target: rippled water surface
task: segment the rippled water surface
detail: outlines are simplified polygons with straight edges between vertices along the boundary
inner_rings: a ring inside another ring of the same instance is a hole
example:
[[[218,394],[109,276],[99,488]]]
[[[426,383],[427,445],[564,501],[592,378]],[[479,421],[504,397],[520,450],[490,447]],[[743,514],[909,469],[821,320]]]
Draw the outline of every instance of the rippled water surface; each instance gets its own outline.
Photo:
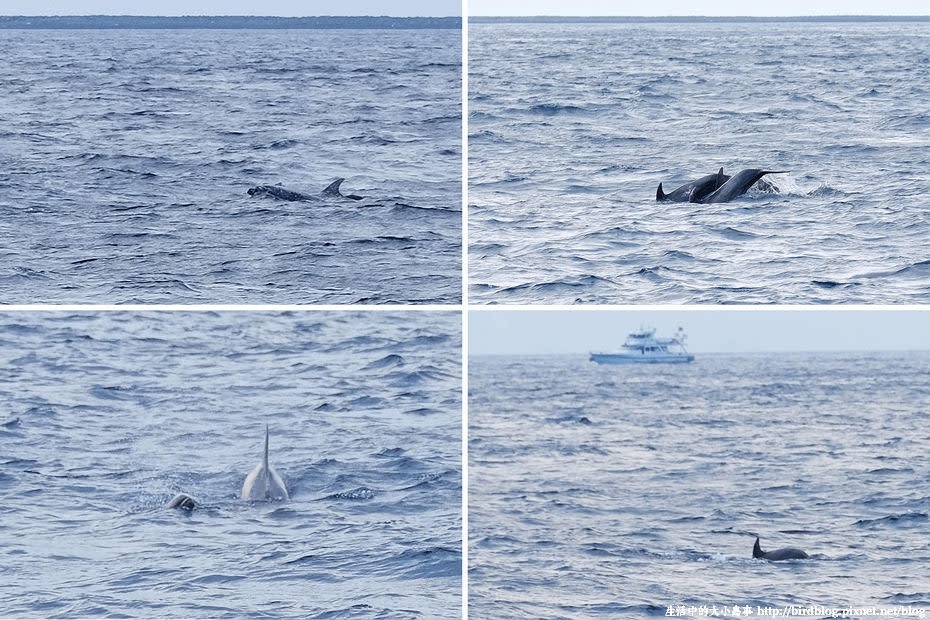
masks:
[[[461,338],[459,313],[100,313],[0,314],[0,464],[0,617],[461,618]],[[244,477],[261,460],[265,423],[271,427],[270,460],[290,490],[290,502],[251,503],[238,500]],[[179,490],[192,495],[204,505],[190,513],[164,507]]]
[[[810,303],[814,302],[925,303],[930,299],[930,118],[925,101],[930,99],[930,32],[926,22],[891,24],[796,24],[774,23],[693,24],[471,24],[469,31],[469,300],[480,303]],[[730,174],[747,167],[791,171],[774,178],[780,193],[752,192],[731,203],[707,205],[655,202],[659,182],[667,191],[722,167]]]
[[[705,355],[688,365],[598,366],[581,357],[473,357],[469,362],[469,562],[470,618],[592,618],[664,616],[669,605],[749,605],[753,607],[797,605],[912,607],[930,608],[930,546],[926,534],[930,509],[930,386],[930,353],[847,353],[841,354]],[[811,554],[811,560],[774,563],[751,559],[755,536],[761,536],[763,549],[797,546]]]
[[[0,32],[0,83],[4,84],[0,113],[0,296],[5,302],[188,303],[451,303],[461,298],[461,33],[456,30],[87,30],[7,31]],[[361,201],[321,199],[309,203],[252,199],[245,191],[253,185],[277,185],[314,195],[337,177],[346,177],[342,190],[366,197]]]

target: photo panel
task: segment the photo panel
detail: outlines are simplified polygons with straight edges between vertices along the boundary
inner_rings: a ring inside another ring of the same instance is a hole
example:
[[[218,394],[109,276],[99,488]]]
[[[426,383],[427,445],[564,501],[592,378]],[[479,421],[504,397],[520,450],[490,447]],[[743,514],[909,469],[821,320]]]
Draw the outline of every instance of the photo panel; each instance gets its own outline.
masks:
[[[174,312],[0,312],[3,409],[0,413],[0,494],[3,506],[0,541],[5,559],[0,582],[0,617],[399,617],[462,618],[461,313],[430,311]]]
[[[727,617],[767,615],[833,617],[919,617],[930,608],[930,582],[922,576],[930,554],[922,533],[927,526],[930,435],[926,421],[930,406],[930,310],[763,310],[718,308],[705,310],[469,311],[469,497],[469,618]]]
[[[143,2],[120,13],[149,10],[148,16],[99,15],[101,3],[69,2],[67,12],[88,10],[86,15],[64,15],[60,3],[37,2],[23,15],[5,15],[0,7],[0,82],[6,84],[0,106],[0,214],[4,221],[4,252],[0,253],[0,298],[6,303],[94,304],[460,304],[462,296],[462,51],[460,5],[448,2],[418,8],[450,17],[364,17],[369,6],[349,1],[334,15],[348,17],[229,17],[229,13],[210,13],[211,2],[147,8]],[[283,8],[302,14],[322,8],[287,3]],[[377,15],[402,12],[410,7],[383,7]],[[150,17],[179,9],[186,17]],[[228,4],[212,3],[212,11],[234,10]],[[274,2],[251,12],[281,10]]]
[[[684,3],[471,2],[468,37],[469,301],[475,304],[712,304],[927,303],[930,299],[930,265],[925,249],[930,223],[925,216],[930,185],[927,131],[927,4],[906,1],[889,3],[762,5],[730,2]]]

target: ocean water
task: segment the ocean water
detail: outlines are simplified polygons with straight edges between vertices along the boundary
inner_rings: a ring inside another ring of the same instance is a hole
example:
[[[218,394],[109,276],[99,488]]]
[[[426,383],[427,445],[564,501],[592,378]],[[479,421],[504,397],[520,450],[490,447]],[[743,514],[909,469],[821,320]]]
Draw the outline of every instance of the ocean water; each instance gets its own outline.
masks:
[[[930,301],[930,116],[925,102],[930,98],[930,24],[904,23],[469,24],[469,301],[483,303],[923,303]],[[769,178],[779,186],[777,194],[754,190],[731,203],[707,205],[655,202],[656,188],[661,181],[666,191],[724,167],[728,175],[746,167],[791,171]]]
[[[457,30],[83,30],[7,31],[0,32],[0,81],[5,85],[0,110],[0,296],[6,303],[455,303],[461,299],[461,35]],[[245,191],[255,185],[277,185],[315,195],[337,177],[346,177],[342,191],[365,196],[363,201],[284,202],[251,198]]]
[[[0,616],[23,618],[106,617],[244,618],[461,618],[461,318],[455,312],[307,312],[291,313],[0,313],[0,396],[0,556]],[[250,503],[238,499],[244,478],[261,459],[266,422],[270,427],[270,461],[291,491],[289,502]],[[176,492],[194,495],[204,506],[189,513],[164,507]]]
[[[469,607],[471,618],[596,618],[665,616],[669,605],[750,606],[755,617],[757,608],[811,605],[930,608],[930,544],[926,535],[930,510],[930,353],[831,353],[699,355],[691,365],[599,366],[579,356],[517,357],[474,357],[469,360]],[[771,562],[751,559],[756,535],[765,550],[799,546],[812,556],[808,561]]]

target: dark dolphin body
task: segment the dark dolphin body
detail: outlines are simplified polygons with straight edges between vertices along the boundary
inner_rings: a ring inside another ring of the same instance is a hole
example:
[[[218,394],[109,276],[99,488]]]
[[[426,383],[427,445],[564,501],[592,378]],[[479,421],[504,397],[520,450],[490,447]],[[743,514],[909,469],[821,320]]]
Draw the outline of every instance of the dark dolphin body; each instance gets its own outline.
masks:
[[[704,176],[695,181],[681,186],[668,194],[663,193],[662,183],[659,184],[656,195],[656,201],[690,202],[692,195],[696,197],[698,202],[715,191],[731,178],[727,175],[723,175],[723,167],[717,173]]]
[[[198,502],[188,495],[184,493],[179,493],[171,500],[167,506],[169,508],[191,510],[199,506]]]
[[[292,201],[297,201],[314,200],[312,196],[291,191],[280,187],[264,185],[248,189],[248,194],[252,196],[267,196],[281,200]]]
[[[252,196],[267,196],[281,200],[292,201],[302,201],[319,200],[319,197],[288,190],[278,186],[263,185],[248,189],[247,193]],[[339,178],[324,189],[320,195],[324,197],[329,197],[348,198],[354,200],[361,200],[362,196],[352,195],[342,195],[339,188],[344,179]]]
[[[732,177],[713,192],[702,198],[698,197],[695,193],[688,201],[706,204],[727,202],[743,194],[765,175],[769,174],[782,173],[788,171],[768,171],[760,169],[744,169]]]
[[[792,559],[807,559],[810,557],[804,551],[794,548],[784,548],[767,552],[761,550],[759,538],[757,536],[753,549],[753,558],[757,558],[766,559],[772,561],[780,561]]]

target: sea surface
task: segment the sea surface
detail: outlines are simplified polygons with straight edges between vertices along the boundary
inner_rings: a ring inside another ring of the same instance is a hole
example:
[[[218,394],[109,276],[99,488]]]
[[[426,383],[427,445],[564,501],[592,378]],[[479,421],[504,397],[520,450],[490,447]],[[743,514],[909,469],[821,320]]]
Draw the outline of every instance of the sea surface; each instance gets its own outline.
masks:
[[[307,312],[291,313],[0,313],[0,586],[0,618],[116,617],[175,618],[461,618],[461,318],[454,312]],[[261,460],[266,423],[270,428],[270,461],[290,490],[290,501],[249,503],[238,498],[245,477]],[[204,506],[191,512],[165,508],[177,492],[188,492]]]
[[[600,367],[581,356],[474,357],[469,360],[469,606],[471,619],[664,617],[670,605],[742,606],[784,608],[790,605],[905,607],[930,609],[930,541],[926,535],[930,519],[930,353],[863,353],[699,355],[693,364]],[[765,551],[787,546],[805,549],[812,559],[775,563],[751,558],[756,535]]]
[[[469,302],[481,303],[928,303],[930,294],[930,174],[930,21],[903,23],[777,23],[469,24]],[[767,177],[777,185],[777,194],[755,190],[730,203],[707,205],[655,202],[658,183],[667,191],[722,168],[728,175],[749,167],[791,172]]]
[[[0,37],[0,237],[0,299],[7,303],[455,303],[461,299],[461,31],[449,30],[3,30]],[[249,197],[248,187],[276,185],[315,195],[338,177],[344,177],[343,192],[365,196],[363,201],[284,202]]]

